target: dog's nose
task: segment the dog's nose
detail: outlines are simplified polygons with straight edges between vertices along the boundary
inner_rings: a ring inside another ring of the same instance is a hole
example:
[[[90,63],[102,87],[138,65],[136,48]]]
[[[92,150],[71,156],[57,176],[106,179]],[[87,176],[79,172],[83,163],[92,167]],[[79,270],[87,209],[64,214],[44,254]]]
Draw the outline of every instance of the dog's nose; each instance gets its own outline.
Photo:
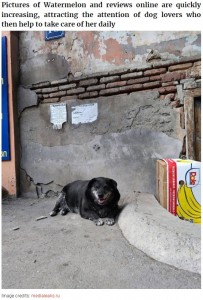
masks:
[[[104,196],[104,194],[98,194],[99,198],[103,198]]]

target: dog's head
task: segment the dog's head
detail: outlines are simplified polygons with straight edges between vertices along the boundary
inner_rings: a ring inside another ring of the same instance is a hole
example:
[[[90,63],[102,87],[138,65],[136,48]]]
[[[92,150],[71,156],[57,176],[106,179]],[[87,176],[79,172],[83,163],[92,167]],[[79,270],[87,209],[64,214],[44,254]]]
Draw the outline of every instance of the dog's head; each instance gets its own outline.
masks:
[[[113,201],[118,201],[120,197],[120,195],[117,189],[117,182],[110,178],[98,177],[99,178],[94,178],[91,180],[90,181],[88,186],[90,190],[92,197],[95,203],[101,206],[107,205],[108,204]]]

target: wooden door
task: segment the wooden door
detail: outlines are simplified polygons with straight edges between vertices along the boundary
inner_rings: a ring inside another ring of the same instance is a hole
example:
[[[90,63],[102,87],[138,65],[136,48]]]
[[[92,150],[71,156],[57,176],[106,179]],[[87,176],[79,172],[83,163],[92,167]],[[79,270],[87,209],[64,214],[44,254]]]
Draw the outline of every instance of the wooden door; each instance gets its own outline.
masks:
[[[195,153],[195,160],[200,161],[201,161],[201,97],[197,97],[195,98],[194,99],[194,115],[195,139],[195,143],[194,147]]]

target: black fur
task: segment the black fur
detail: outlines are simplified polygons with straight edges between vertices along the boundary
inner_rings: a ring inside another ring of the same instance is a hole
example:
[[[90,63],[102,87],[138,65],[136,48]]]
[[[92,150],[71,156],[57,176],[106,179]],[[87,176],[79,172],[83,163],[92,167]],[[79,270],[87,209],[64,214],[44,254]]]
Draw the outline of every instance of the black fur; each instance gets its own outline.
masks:
[[[87,181],[78,180],[68,184],[63,188],[61,192],[54,208],[50,213],[51,216],[55,216],[60,211],[60,215],[64,215],[70,212],[79,213],[82,218],[88,219],[94,221],[96,225],[104,225],[102,218],[106,218],[106,224],[111,225],[115,224],[115,218],[118,213],[118,202],[120,198],[120,194],[117,188],[117,183],[113,179],[101,177],[97,177]]]

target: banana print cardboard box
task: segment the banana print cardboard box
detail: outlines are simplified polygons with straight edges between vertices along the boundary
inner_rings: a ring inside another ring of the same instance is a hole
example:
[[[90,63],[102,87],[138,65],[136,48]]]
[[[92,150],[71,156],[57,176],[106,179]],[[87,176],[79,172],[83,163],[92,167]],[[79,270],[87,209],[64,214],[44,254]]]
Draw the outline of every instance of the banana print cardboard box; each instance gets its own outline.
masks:
[[[174,215],[182,219],[195,223],[201,223],[201,162],[196,161],[192,160],[170,159],[157,160],[157,198],[161,205]]]

